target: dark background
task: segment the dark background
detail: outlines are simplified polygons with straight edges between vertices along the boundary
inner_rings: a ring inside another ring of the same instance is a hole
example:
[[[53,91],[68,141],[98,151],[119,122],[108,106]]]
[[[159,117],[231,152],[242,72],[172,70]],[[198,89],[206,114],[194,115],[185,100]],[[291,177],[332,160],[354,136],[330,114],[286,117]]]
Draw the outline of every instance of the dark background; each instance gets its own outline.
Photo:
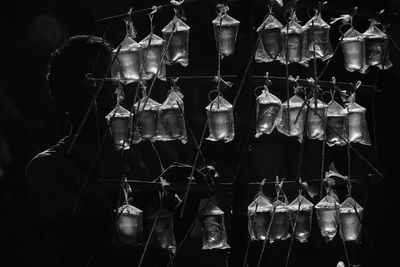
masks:
[[[115,48],[124,38],[124,22],[121,18],[95,24],[98,19],[125,13],[131,6],[135,10],[168,3],[170,1],[71,1],[48,1],[10,2],[8,8],[3,10],[0,20],[2,38],[0,60],[0,168],[0,207],[4,225],[1,230],[0,241],[5,236],[5,242],[11,246],[18,247],[13,241],[19,230],[12,227],[13,223],[23,219],[24,187],[24,168],[29,159],[39,152],[54,144],[67,133],[65,121],[59,119],[62,114],[53,104],[49,96],[45,76],[45,68],[51,52],[66,38],[73,35],[94,33],[102,36],[107,28],[105,37]],[[361,79],[363,85],[378,83],[378,94],[362,87],[357,95],[357,103],[367,108],[366,116],[373,146],[354,145],[361,155],[379,170],[385,177],[381,178],[361,159],[353,152],[351,169],[352,175],[364,176],[362,183],[353,185],[353,196],[365,209],[364,233],[362,242],[357,245],[349,245],[353,263],[365,266],[383,266],[393,260],[398,236],[399,204],[397,190],[399,184],[396,169],[398,146],[398,85],[400,77],[400,51],[390,42],[390,59],[394,65],[391,69],[380,72],[373,67],[365,74],[347,72],[343,65],[343,55],[339,49],[322,78],[329,81],[333,75],[339,81],[353,83]],[[234,182],[234,189],[241,189],[234,193],[224,192],[218,193],[221,207],[227,214],[232,207],[235,212],[227,217],[227,229],[232,249],[231,256],[232,264],[241,262],[247,240],[245,211],[257,188],[246,187],[247,182],[258,182],[265,178],[272,182],[276,175],[287,180],[295,180],[297,176],[300,146],[297,141],[276,132],[254,140],[254,88],[262,84],[263,79],[246,79],[235,112],[236,137],[234,141],[227,143],[204,141],[203,151],[208,164],[215,166],[220,175],[220,182]],[[188,67],[167,66],[167,76],[184,76],[215,75],[217,70],[217,55],[211,22],[216,16],[215,5],[220,1],[195,1],[183,5],[190,31],[190,55]],[[234,87],[223,91],[225,97],[232,104],[256,40],[255,30],[261,23],[267,11],[267,1],[248,0],[244,1],[231,1],[229,14],[241,22],[236,47],[235,54],[222,60],[221,69],[222,74],[238,75],[238,79],[226,79],[234,82]],[[382,17],[383,22],[392,24],[387,31],[396,43],[400,43],[400,19],[393,12],[399,12],[400,2],[395,0],[374,1],[370,0],[348,1],[331,0],[323,10],[322,17],[328,22],[330,18],[351,13],[354,6],[358,6],[359,11],[354,20],[354,27],[362,33],[370,26],[368,19],[382,9],[386,10]],[[334,266],[338,260],[345,261],[343,246],[338,236],[328,245],[319,237],[318,229],[314,229],[311,242],[304,244],[294,244],[290,265],[306,264]],[[186,117],[198,141],[206,118],[204,108],[208,103],[207,93],[215,87],[210,79],[183,79],[178,82],[184,95]],[[319,141],[306,140],[301,173],[303,180],[320,178],[321,154],[321,145]],[[187,144],[159,144],[163,164],[175,161],[192,164],[195,150],[190,136]],[[341,174],[347,174],[346,148],[327,148],[325,158],[325,169],[333,161]],[[275,76],[285,76],[285,66],[277,62],[258,64],[253,62],[248,75],[264,75],[266,71]],[[266,258],[277,266],[283,264],[289,245],[287,241],[267,247]],[[166,7],[154,16],[154,34],[162,36],[161,29],[174,17],[172,8]],[[150,33],[147,13],[140,13],[132,18],[138,32],[137,42]],[[200,265],[222,266],[221,255],[215,252],[204,252],[195,262]],[[157,81],[151,97],[162,103],[170,86],[167,82]],[[308,21],[307,8],[314,8],[316,1],[303,1],[298,2],[298,17],[302,24]],[[313,69],[291,63],[289,70],[291,75],[306,78],[313,76]],[[274,81],[270,91],[286,101],[285,82]],[[331,38],[332,48],[337,45],[339,37],[338,23],[331,26]],[[194,264],[190,249],[183,249],[180,261]],[[275,16],[284,24],[283,8],[274,7]],[[293,187],[283,187],[291,201],[296,192]],[[337,185],[341,202],[346,197],[343,187]],[[258,257],[259,247],[255,246],[248,256]],[[320,71],[325,63],[318,61],[317,67]]]

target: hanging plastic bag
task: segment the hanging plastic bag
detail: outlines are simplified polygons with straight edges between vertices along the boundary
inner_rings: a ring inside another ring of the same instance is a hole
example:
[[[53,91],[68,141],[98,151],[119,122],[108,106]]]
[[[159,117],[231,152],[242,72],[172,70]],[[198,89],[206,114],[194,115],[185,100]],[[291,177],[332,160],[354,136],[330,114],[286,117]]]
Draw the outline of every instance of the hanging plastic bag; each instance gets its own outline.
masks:
[[[276,126],[279,132],[280,132],[287,136],[298,136],[301,141],[304,129],[305,109],[303,104],[304,100],[296,94],[282,104],[282,117],[279,124]]]
[[[105,117],[107,121],[111,135],[113,139],[114,147],[118,150],[124,149],[125,150],[130,148],[130,142],[131,142],[129,134],[129,123],[131,123],[132,116],[130,112],[121,106],[118,105]]]
[[[215,141],[222,140],[226,142],[233,140],[235,132],[234,131],[234,125],[233,106],[226,100],[222,96],[218,95],[205,109],[207,110],[207,119],[209,131],[209,137],[207,137],[207,140]]]
[[[157,219],[151,238],[150,242],[153,246],[158,247],[169,250],[171,253],[175,253],[176,247],[176,241],[174,232],[173,213],[165,209],[161,209],[151,214],[148,218],[149,225],[153,225],[155,220]]]
[[[141,210],[129,204],[125,204],[118,208],[118,213],[116,223],[116,232],[118,240],[122,243],[127,244],[137,244],[142,241],[143,237],[142,212]]]
[[[112,50],[112,57],[114,57],[118,51],[118,54],[111,68],[111,77],[115,78],[119,78],[121,82],[128,84],[139,80],[141,75],[140,75],[142,60],[142,49],[140,45],[134,40],[134,28],[132,22],[127,21],[127,28],[125,37],[120,45],[120,50],[116,49]]]
[[[166,141],[177,140],[181,140],[183,144],[187,142],[187,136],[185,120],[184,115],[184,109],[183,94],[177,89],[172,89],[167,98],[159,108],[159,114],[157,124],[158,133],[157,136],[157,140]]]
[[[370,27],[362,34],[365,36],[366,46],[366,64],[370,66],[375,66],[383,70],[388,69],[393,65],[389,59],[388,38],[387,34],[380,30],[377,26],[379,24],[376,20],[372,20]]]
[[[311,232],[312,219],[313,207],[314,205],[306,198],[301,194],[296,198],[289,204],[289,208],[291,212],[291,220],[293,229],[293,233],[296,239],[302,243],[307,241],[310,236]]]
[[[225,249],[230,248],[227,242],[227,238],[224,219],[224,212],[215,205],[214,203],[210,202],[203,212],[200,218],[201,227],[203,234],[203,244],[202,249]]]
[[[328,124],[326,128],[327,137],[325,142],[330,146],[338,145],[339,146],[346,145],[347,135],[347,125],[346,121],[347,113],[347,109],[342,106],[333,99],[328,105],[327,110],[327,122]]]
[[[339,212],[340,216],[340,229],[339,233],[341,238],[345,241],[359,241],[360,237],[361,237],[362,219],[363,208],[351,197],[348,197],[340,206]]]
[[[282,39],[283,49],[281,55],[280,60],[283,64],[298,63],[308,67],[309,54],[306,46],[307,37],[306,33],[301,25],[300,25],[298,20],[294,11],[293,10],[290,19],[286,26],[283,27],[281,31],[282,35]]]
[[[231,55],[234,53],[237,36],[240,22],[227,14],[229,7],[226,5],[221,4],[216,7],[219,9],[219,13],[216,18],[212,21],[212,25],[213,25],[216,43],[217,50],[218,50],[222,57]]]
[[[257,116],[256,125],[256,132],[255,137],[258,137],[263,134],[270,134],[274,129],[279,122],[279,119],[281,115],[282,103],[280,99],[271,93],[269,91],[267,86],[265,86],[261,94],[257,97],[256,102],[256,112]]]
[[[307,113],[307,122],[306,120],[307,135],[309,139],[313,139],[324,140],[326,136],[325,132],[326,126],[326,118],[327,110],[326,112],[327,105],[318,99],[312,98],[309,101],[309,107]]]
[[[357,71],[364,74],[368,71],[368,65],[366,64],[365,43],[365,37],[361,33],[357,31],[352,27],[342,36],[341,44],[344,57],[344,63],[346,70],[352,72]]]
[[[148,80],[152,79],[156,75],[161,80],[166,80],[166,72],[165,59],[162,59],[163,52],[165,47],[165,40],[153,33],[151,33],[138,43],[142,47],[143,53],[143,60],[144,68],[142,77],[144,80]]]
[[[348,132],[347,134],[348,138],[348,142],[354,143],[357,142],[364,145],[371,145],[371,142],[368,127],[365,116],[366,110],[365,108],[355,103],[356,94],[354,92],[348,99],[348,103],[346,103],[347,113],[347,124]]]
[[[281,32],[284,26],[270,13],[268,16],[258,28],[257,31],[259,35],[259,42],[256,53],[255,58],[256,63],[269,62],[276,60],[279,60],[283,48]]]
[[[331,241],[336,235],[338,230],[339,218],[339,209],[340,205],[338,202],[337,197],[333,196],[334,195],[327,194],[324,198],[319,201],[315,207],[317,217],[321,234],[324,237],[326,241]]]
[[[141,139],[153,139],[157,134],[157,124],[158,110],[161,104],[150,98],[144,97],[138,101],[134,104],[135,116],[136,121],[137,119],[137,129],[134,130],[138,132],[135,134]],[[135,142],[141,141],[133,138]]]
[[[333,52],[332,47],[330,41],[330,25],[323,20],[319,11],[318,11],[315,16],[310,19],[303,27],[306,32],[307,39],[306,44],[307,49],[311,59],[314,57],[314,51],[315,53],[315,57],[319,58],[323,61],[327,60],[333,56]]]
[[[167,49],[166,58],[166,64],[172,65],[173,64],[180,64],[185,67],[188,66],[189,60],[189,35],[190,27],[180,19],[176,15],[162,30],[163,35],[165,40],[167,41],[171,38]]]
[[[271,217],[272,223],[271,221],[271,226],[269,234],[269,239],[270,243],[281,240],[285,240],[289,238],[290,236],[289,230],[290,224],[290,210],[287,204],[279,200],[277,200],[271,205],[273,205],[273,209]]]
[[[268,236],[268,228],[270,224],[271,216],[271,211],[273,210],[273,206],[269,199],[262,193],[260,192],[254,200],[248,207],[248,229],[250,236],[251,240],[254,241],[258,240],[259,241],[266,240]]]

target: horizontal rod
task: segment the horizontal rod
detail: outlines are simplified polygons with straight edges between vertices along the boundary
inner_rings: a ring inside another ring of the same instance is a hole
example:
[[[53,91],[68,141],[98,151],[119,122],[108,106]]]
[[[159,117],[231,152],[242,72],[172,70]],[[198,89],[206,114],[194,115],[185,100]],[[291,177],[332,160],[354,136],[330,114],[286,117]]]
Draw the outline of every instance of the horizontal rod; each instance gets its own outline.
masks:
[[[126,180],[132,186],[133,190],[137,189],[142,190],[146,190],[161,191],[164,189],[168,191],[177,192],[185,192],[188,183],[180,182],[168,182],[168,185],[163,185],[159,182],[146,181],[136,180]],[[236,191],[234,183],[215,183],[212,187],[211,191],[216,192],[233,192],[235,189]],[[371,174],[366,174],[368,175],[353,176],[351,182],[357,184],[372,183],[377,180],[373,178],[377,175]],[[191,191],[200,192],[209,192],[210,190],[209,185],[205,183],[196,183],[192,181],[191,186]],[[99,179],[105,186],[116,187],[120,187],[120,181],[112,179]],[[310,184],[317,184],[323,182],[321,179],[314,179],[312,180],[308,180],[302,181]],[[290,181],[282,180],[283,184],[297,186],[298,181]],[[339,179],[335,181],[335,185],[345,185],[348,183],[346,181]],[[248,184],[249,187],[259,188],[261,183],[257,182],[249,183]],[[263,184],[266,186],[275,186],[276,182],[275,181],[271,182],[264,182]]]
[[[194,76],[175,76],[165,77],[168,79],[174,79],[178,78],[179,80],[202,79],[212,79],[216,76],[214,75],[198,75]],[[374,85],[368,85],[370,84],[365,85],[361,84],[357,90],[362,89],[366,89],[378,92],[382,92]],[[357,83],[341,82],[336,81],[335,84],[339,86],[345,86],[354,87]],[[268,79],[272,80],[281,81],[286,81],[286,77],[282,76],[268,76]],[[320,85],[326,85],[326,86],[330,85],[334,86],[332,81],[323,80],[319,80],[318,83]],[[251,78],[255,80],[262,79],[266,80],[266,76],[256,75],[249,76],[249,78]],[[221,75],[221,78],[225,78],[232,79],[238,78],[238,75]],[[298,79],[297,82],[307,84],[309,83],[307,79]],[[116,82],[120,81],[119,79],[115,78],[107,78],[106,81],[112,81]],[[90,78],[89,76],[88,80],[96,81],[100,81],[103,79],[97,78]]]

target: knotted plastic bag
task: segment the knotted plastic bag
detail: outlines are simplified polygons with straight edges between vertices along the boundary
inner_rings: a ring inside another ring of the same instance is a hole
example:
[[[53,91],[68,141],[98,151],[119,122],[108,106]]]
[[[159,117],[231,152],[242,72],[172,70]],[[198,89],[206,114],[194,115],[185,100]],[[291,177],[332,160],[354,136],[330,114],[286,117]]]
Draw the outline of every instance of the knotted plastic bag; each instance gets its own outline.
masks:
[[[327,60],[333,56],[333,52],[332,47],[330,41],[330,25],[323,20],[320,12],[316,12],[318,13],[306,23],[303,28],[306,32],[307,39],[306,42],[306,48],[311,58],[315,57],[319,58],[323,61]]]
[[[117,56],[111,68],[111,77],[115,78],[119,78],[121,82],[128,84],[129,83],[138,81],[140,79],[140,75],[142,60],[142,49],[140,45],[134,40],[133,31],[134,31],[133,26],[131,22],[127,22],[127,32],[123,40],[120,45],[121,46],[119,52],[117,48],[112,51],[112,58],[117,54]]]
[[[226,142],[233,140],[235,132],[234,131],[234,125],[233,106],[226,100],[221,96],[219,95],[205,108],[207,112],[207,119],[209,131],[209,135],[207,138],[207,140],[215,141],[222,140]]]
[[[273,210],[273,206],[269,199],[262,193],[259,193],[253,201],[248,207],[248,230],[252,241],[257,241],[266,240],[268,236],[268,229],[270,224],[271,216],[271,211]]]
[[[256,123],[256,132],[255,137],[258,137],[263,134],[270,134],[275,128],[278,123],[280,123],[279,119],[281,115],[282,103],[280,99],[271,93],[269,91],[266,85],[261,94],[257,97],[256,102],[256,112],[257,118]]]
[[[366,113],[366,109],[355,102],[355,92],[348,99],[348,103],[346,103],[347,113],[347,126],[348,130],[347,134],[348,138],[348,142],[356,143],[357,142],[364,145],[371,145],[371,142],[368,127],[366,120],[365,113]]]
[[[347,113],[347,109],[342,106],[333,99],[328,105],[327,110],[327,122],[328,124],[326,128],[326,135],[327,133],[326,143],[330,146],[336,145],[341,146],[346,144],[347,136],[347,125],[346,121]]]
[[[339,233],[341,238],[345,241],[359,241],[361,236],[362,220],[363,209],[352,197],[348,197],[340,206],[339,212],[340,216],[340,229]]]
[[[305,196],[299,195],[289,204],[289,208],[291,212],[291,220],[293,229],[293,233],[296,239],[302,243],[307,241],[310,236],[311,232],[312,219],[313,207],[314,206]]]
[[[227,14],[229,7],[225,5],[219,5],[218,7],[220,11],[216,18],[212,21],[212,25],[213,25],[217,49],[222,56],[228,56],[234,53],[237,36],[240,22]]]
[[[180,19],[175,16],[162,30],[163,35],[166,42],[171,38],[171,39],[167,48],[166,59],[166,64],[172,65],[173,64],[180,64],[185,67],[189,64],[189,37],[190,27]]]
[[[388,38],[387,34],[380,30],[377,26],[379,23],[373,19],[369,27],[363,34],[365,36],[366,46],[366,64],[370,66],[375,66],[381,69],[386,69],[390,68],[393,64],[389,59]]]
[[[300,141],[302,138],[304,127],[304,117],[305,109],[303,104],[304,100],[296,94],[282,104],[282,113],[281,111],[282,116],[280,124],[276,126],[279,132],[280,132],[287,136],[298,136]]]
[[[161,80],[166,80],[166,72],[165,59],[162,59],[163,52],[165,47],[165,40],[153,33],[151,33],[138,43],[142,48],[143,60],[144,68],[142,76],[143,80],[149,80],[156,76]]]
[[[185,144],[187,140],[187,134],[185,121],[184,114],[184,109],[183,94],[179,91],[173,89],[168,95],[167,98],[159,108],[159,114],[157,124],[158,133],[157,134],[157,140],[165,141],[176,140],[180,140]]]
[[[114,147],[118,150],[124,149],[129,149],[131,140],[130,141],[129,124],[131,122],[132,116],[130,112],[118,104],[105,118],[108,124],[111,135],[113,139]]]
[[[144,97],[138,101],[134,105],[135,114],[135,118],[137,121],[137,126],[135,130],[135,136],[133,139],[134,142],[138,142],[142,139],[153,139],[157,134],[157,126],[158,110],[161,104],[150,98]]]
[[[283,26],[271,13],[268,16],[258,28],[257,31],[259,35],[259,39],[258,46],[256,51],[255,60],[257,63],[270,62],[275,60],[279,60],[282,52],[283,46],[282,41],[282,37],[281,33]]]
[[[289,229],[290,225],[290,210],[287,204],[279,200],[277,200],[272,204],[273,206],[273,210],[271,216],[271,226],[269,234],[269,239],[270,243],[281,240],[285,240],[290,237]]]
[[[163,209],[159,209],[148,217],[147,218],[150,225],[153,225],[155,220],[157,220],[152,234],[150,242],[153,246],[158,247],[168,250],[175,254],[176,246],[176,241],[174,232],[173,213],[167,210]]]
[[[203,212],[200,218],[201,227],[203,234],[203,242],[202,249],[225,249],[230,248],[227,242],[227,238],[224,219],[224,212],[214,204],[215,203],[210,202]]]
[[[336,235],[338,230],[339,220],[339,207],[340,205],[336,197],[328,194],[324,198],[319,201],[315,207],[317,217],[321,234],[325,239],[327,241],[331,241]]]
[[[318,99],[312,98],[309,101],[309,107],[307,113],[307,119],[306,123],[307,135],[309,139],[313,139],[324,140],[326,135],[325,136],[326,122],[326,118],[327,110],[326,112],[327,105]]]
[[[309,54],[306,45],[306,37],[307,39],[306,33],[303,28],[299,23],[295,13],[293,13],[290,20],[285,27],[281,29],[282,37],[283,50],[281,54],[281,62],[284,64],[295,63],[299,63],[305,66],[308,66]]]
[[[128,244],[137,244],[142,241],[143,237],[142,212],[141,210],[129,204],[125,204],[118,208],[118,212],[116,222],[116,234],[118,239],[121,243]]]
[[[341,44],[344,57],[344,63],[346,70],[352,72],[357,71],[364,74],[368,71],[368,65],[366,64],[365,37],[361,33],[357,31],[352,27],[342,36]]]

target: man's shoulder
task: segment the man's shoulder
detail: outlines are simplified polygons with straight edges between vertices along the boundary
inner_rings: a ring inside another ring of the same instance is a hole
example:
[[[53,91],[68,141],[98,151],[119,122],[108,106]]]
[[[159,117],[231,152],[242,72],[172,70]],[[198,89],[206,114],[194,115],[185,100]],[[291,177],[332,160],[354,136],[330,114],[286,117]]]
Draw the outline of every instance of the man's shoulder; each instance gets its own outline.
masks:
[[[65,144],[65,143],[63,139],[53,146],[37,154],[30,160],[26,166],[25,171],[27,173],[31,172],[30,171],[44,168],[48,168],[53,165],[57,165],[62,162],[64,161],[66,153]]]

